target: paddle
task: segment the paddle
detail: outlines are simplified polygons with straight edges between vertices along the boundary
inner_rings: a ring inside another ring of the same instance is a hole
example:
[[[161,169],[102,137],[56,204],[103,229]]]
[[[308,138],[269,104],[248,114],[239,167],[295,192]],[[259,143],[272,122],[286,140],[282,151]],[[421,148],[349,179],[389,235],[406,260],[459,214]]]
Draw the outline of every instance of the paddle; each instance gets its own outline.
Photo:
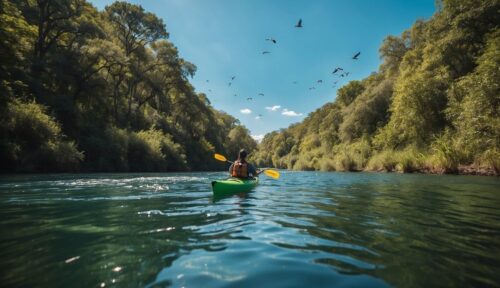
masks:
[[[270,177],[275,179],[279,179],[280,175],[280,173],[276,170],[267,168],[260,171],[264,173],[264,174]],[[224,156],[220,154],[215,153],[214,156],[214,158],[220,161],[231,163],[233,163],[232,161],[226,160],[228,159]]]

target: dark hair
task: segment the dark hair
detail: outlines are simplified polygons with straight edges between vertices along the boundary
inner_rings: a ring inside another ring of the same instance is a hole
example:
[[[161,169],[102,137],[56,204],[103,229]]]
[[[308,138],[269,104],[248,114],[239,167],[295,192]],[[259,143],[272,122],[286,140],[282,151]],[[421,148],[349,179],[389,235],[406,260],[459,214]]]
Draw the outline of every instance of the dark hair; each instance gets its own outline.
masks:
[[[245,160],[246,156],[247,158],[247,153],[245,149],[241,149],[239,152],[238,156],[238,160]]]

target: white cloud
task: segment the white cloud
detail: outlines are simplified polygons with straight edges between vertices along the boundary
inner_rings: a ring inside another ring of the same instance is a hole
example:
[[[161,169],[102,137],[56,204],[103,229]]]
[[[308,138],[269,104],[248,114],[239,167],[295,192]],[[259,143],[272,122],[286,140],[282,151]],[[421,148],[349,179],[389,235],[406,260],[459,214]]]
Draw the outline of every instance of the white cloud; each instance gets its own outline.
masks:
[[[240,112],[243,114],[251,114],[252,112],[250,109],[246,108],[245,109],[241,109]]]
[[[264,135],[262,134],[260,135],[251,135],[251,137],[259,143],[261,142],[264,137]]]
[[[301,116],[304,114],[302,113],[298,113],[292,110],[289,110],[285,108],[284,110],[283,108],[282,115],[283,115],[291,117]]]
[[[270,111],[276,111],[282,107],[279,105],[275,105],[271,107],[266,107],[264,108]]]
[[[256,116],[255,119],[257,120],[261,119],[261,116]]]

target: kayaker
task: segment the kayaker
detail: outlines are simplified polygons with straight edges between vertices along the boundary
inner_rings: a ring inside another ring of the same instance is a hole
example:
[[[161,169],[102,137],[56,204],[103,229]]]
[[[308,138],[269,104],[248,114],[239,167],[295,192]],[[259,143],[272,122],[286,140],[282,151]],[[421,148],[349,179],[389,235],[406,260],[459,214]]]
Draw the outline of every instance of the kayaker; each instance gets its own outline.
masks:
[[[247,153],[245,149],[241,149],[238,155],[238,159],[230,166],[229,171],[231,177],[240,178],[244,179],[253,177],[257,176],[262,172],[256,170],[255,167],[246,161]]]

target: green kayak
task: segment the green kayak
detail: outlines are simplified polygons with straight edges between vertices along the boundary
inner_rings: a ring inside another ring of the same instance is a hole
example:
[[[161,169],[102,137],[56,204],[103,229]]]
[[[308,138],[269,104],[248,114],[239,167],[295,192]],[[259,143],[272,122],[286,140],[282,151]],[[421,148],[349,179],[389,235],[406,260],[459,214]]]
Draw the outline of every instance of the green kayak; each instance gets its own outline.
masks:
[[[259,183],[258,178],[241,179],[237,178],[229,178],[225,180],[217,180],[212,182],[213,193],[216,194],[234,193],[239,192],[246,192],[250,190],[255,187]]]

